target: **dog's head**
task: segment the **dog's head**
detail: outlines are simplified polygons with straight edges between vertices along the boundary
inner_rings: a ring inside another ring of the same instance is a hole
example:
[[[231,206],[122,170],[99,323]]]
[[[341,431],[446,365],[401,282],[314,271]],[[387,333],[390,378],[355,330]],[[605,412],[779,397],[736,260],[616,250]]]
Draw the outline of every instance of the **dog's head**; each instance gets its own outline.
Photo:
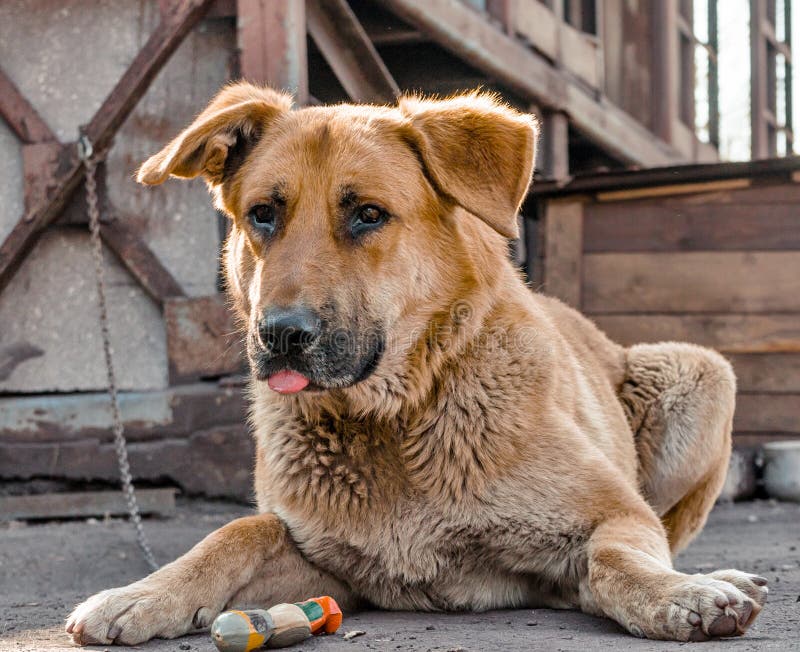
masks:
[[[530,182],[537,128],[533,119],[501,104],[492,96],[475,93],[443,100],[403,97],[397,107],[339,105],[292,110],[289,96],[240,82],[224,89],[185,131],[142,165],[137,179],[144,184],[160,184],[169,177],[205,177],[216,203],[233,221],[225,252],[228,286],[236,308],[247,325],[247,351],[256,377],[282,393],[350,387],[367,378],[387,357],[405,355],[425,326],[494,272],[490,252],[505,252],[506,239],[516,234],[516,214]]]

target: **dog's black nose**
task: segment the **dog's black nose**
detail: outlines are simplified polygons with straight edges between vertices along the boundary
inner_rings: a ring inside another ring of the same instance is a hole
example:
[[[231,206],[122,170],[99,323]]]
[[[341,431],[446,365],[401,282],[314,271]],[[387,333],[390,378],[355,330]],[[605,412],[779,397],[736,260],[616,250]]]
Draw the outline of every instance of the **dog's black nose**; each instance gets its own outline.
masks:
[[[263,345],[273,354],[284,354],[295,353],[309,346],[320,336],[320,318],[314,311],[304,307],[274,307],[266,309],[258,325],[258,334]]]

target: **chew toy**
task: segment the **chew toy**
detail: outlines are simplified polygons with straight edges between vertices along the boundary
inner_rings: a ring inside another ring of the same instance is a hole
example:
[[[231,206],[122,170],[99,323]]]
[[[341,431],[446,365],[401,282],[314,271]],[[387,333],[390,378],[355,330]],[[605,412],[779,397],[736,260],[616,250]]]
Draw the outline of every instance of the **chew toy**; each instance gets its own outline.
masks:
[[[298,643],[313,635],[336,632],[342,621],[342,613],[334,599],[328,596],[322,596],[299,603],[290,604],[284,603],[276,605],[266,610],[234,610],[221,613],[211,625],[211,637],[220,652],[249,652],[261,648],[280,648]]]

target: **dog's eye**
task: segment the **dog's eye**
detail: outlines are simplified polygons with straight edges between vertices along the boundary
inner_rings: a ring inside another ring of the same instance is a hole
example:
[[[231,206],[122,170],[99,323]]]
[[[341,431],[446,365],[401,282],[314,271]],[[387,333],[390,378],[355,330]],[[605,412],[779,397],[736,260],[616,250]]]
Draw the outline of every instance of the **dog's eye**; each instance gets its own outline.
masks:
[[[268,204],[260,204],[252,207],[248,213],[248,219],[255,228],[269,235],[273,233],[276,225],[275,210],[273,206]]]
[[[379,227],[387,221],[389,214],[383,209],[374,205],[368,204],[359,207],[356,211],[351,222],[351,234],[356,237],[365,232]]]

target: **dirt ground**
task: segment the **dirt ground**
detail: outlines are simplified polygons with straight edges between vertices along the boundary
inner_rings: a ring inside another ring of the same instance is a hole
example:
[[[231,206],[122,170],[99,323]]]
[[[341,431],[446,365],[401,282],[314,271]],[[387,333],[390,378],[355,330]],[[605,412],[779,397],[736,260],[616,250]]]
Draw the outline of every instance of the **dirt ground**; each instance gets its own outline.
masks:
[[[0,651],[37,651],[74,650],[62,629],[62,622],[74,604],[95,591],[130,582],[147,572],[127,522],[90,520],[32,525],[17,523],[0,525]],[[347,615],[338,635],[313,639],[292,649],[324,652],[369,650],[470,651],[561,650],[565,651],[624,650],[670,650],[686,644],[639,640],[627,635],[614,623],[574,612],[539,610],[496,611],[482,614],[441,614],[370,612]],[[717,506],[705,531],[675,563],[679,569],[688,572],[703,572],[718,568],[734,567],[764,575],[770,582],[770,601],[746,638],[701,644],[703,650],[800,650],[800,504],[755,502]],[[181,501],[175,518],[145,521],[158,561],[165,562],[185,551],[205,534],[248,510],[234,504],[199,501]],[[211,652],[215,649],[206,633],[171,641],[153,641],[138,648],[147,652],[185,651]],[[354,629],[366,633],[348,641],[341,636]]]

